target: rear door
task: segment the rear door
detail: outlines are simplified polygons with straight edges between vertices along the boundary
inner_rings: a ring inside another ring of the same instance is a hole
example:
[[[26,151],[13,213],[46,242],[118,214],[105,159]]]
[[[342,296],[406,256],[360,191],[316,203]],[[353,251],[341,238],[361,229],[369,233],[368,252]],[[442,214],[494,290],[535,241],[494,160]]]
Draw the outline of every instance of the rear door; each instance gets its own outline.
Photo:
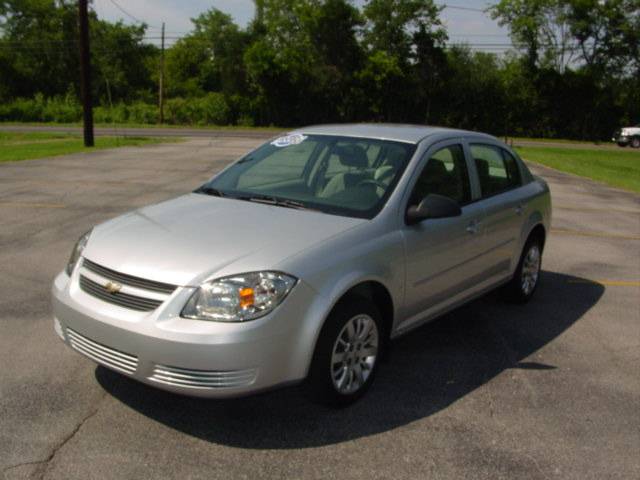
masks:
[[[526,199],[522,186],[522,175],[516,159],[506,150],[498,145],[470,142],[468,146],[474,165],[479,183],[481,199],[478,203],[484,208],[484,229],[487,245],[487,250],[484,256],[485,267],[487,275],[497,280],[509,276],[515,267],[512,263],[516,260],[515,250],[518,246],[527,207]]]
[[[457,201],[462,208],[462,216],[440,219],[428,219],[416,225],[404,225],[403,230],[406,252],[406,288],[405,303],[407,320],[400,325],[400,329],[408,328],[411,324],[416,323],[462,298],[482,280],[483,271],[482,253],[486,248],[482,231],[483,219],[483,208],[474,198],[469,172],[469,164],[465,155],[462,140],[439,143],[430,148],[417,171],[416,179],[410,188],[410,194],[406,206],[416,204],[429,193],[447,196]]]

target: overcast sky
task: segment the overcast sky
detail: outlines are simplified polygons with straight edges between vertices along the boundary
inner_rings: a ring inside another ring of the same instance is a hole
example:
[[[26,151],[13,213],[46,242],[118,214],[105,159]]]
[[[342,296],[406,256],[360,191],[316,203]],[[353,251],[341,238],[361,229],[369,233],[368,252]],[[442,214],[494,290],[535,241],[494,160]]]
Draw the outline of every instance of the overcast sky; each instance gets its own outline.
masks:
[[[121,20],[128,24],[136,23],[136,19],[149,24],[149,37],[157,34],[163,21],[166,25],[167,36],[180,36],[192,29],[190,19],[213,7],[230,14],[238,24],[245,26],[253,17],[254,5],[252,0],[93,0],[93,7],[99,17],[114,21]],[[484,13],[477,11],[449,8],[445,8],[441,16],[448,29],[450,40],[456,42],[465,41],[479,49],[495,51],[495,45],[508,43],[507,31],[499,26]],[[435,0],[439,4],[448,4],[452,6],[482,10],[493,2],[485,0]],[[364,0],[356,0],[356,4],[363,4]]]

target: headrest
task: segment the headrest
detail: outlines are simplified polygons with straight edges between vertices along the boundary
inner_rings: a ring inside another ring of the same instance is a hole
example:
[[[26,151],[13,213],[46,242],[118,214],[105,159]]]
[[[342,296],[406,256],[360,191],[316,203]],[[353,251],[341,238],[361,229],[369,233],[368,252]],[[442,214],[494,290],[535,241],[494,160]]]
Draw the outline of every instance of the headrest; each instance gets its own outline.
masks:
[[[348,145],[346,146],[337,146],[333,147],[333,154],[337,155],[341,164],[345,166],[362,168],[366,168],[368,165],[368,158],[364,149],[357,145]]]
[[[405,151],[398,149],[396,149],[389,152],[383,164],[391,166],[397,169],[401,168],[405,161],[407,155]]]
[[[476,157],[475,161],[478,172],[479,177],[484,178],[488,177],[489,175],[489,163],[487,160],[481,159],[477,159]]]
[[[448,173],[443,161],[433,158],[429,159],[425,170],[427,171],[430,177],[439,177],[446,176]]]

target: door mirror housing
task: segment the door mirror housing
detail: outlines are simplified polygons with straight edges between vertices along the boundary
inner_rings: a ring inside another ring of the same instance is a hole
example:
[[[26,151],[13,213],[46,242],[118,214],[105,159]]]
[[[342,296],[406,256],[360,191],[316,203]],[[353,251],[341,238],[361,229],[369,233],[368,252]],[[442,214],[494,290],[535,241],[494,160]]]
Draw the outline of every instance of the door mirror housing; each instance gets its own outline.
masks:
[[[460,205],[454,200],[448,197],[436,194],[429,194],[417,205],[410,206],[407,210],[406,215],[406,220],[407,224],[411,225],[419,223],[424,220],[429,219],[447,218],[460,216],[462,212]]]

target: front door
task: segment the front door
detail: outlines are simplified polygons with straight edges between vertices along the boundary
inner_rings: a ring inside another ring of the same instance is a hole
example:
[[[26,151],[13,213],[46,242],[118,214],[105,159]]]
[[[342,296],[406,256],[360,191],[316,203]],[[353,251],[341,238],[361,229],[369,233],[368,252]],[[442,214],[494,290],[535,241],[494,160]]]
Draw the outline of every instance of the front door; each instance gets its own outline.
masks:
[[[422,169],[413,187],[408,205],[418,204],[427,194],[438,194],[452,198],[462,206],[462,216],[440,219],[428,219],[418,224],[404,226],[403,230],[406,252],[406,273],[405,320],[399,327],[404,329],[430,315],[436,313],[462,298],[482,280],[484,266],[482,257],[486,247],[483,231],[483,207],[473,200],[468,166],[462,143],[449,142],[434,145],[426,154]]]

